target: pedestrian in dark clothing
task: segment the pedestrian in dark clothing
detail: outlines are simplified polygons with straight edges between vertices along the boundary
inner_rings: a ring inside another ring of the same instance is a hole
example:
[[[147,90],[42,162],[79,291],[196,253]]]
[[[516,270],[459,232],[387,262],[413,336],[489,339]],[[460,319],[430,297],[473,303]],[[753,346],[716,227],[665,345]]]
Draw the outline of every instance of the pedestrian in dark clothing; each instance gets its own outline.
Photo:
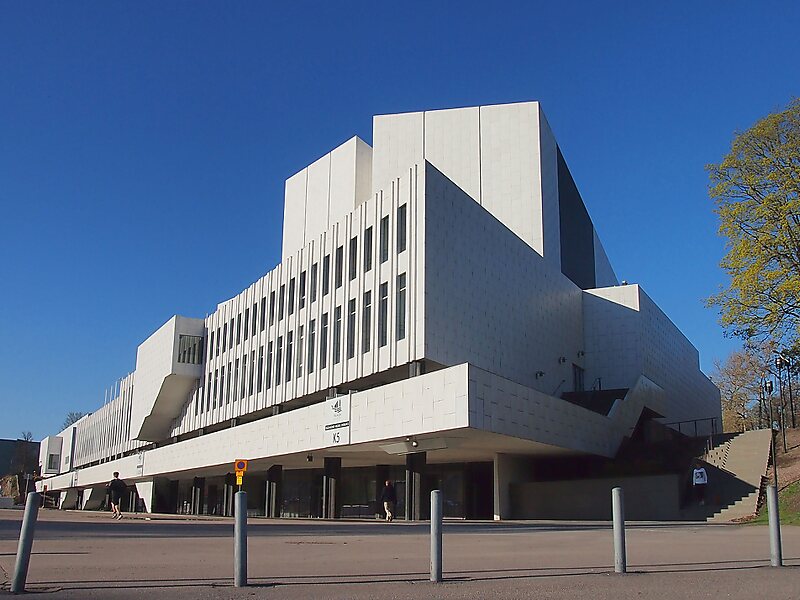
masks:
[[[391,522],[394,517],[394,507],[397,501],[396,493],[391,481],[387,480],[382,491],[381,497],[386,515],[386,521]]]
[[[119,477],[119,472],[113,472],[113,478],[107,486],[111,497],[112,517],[118,520],[123,518],[120,507],[123,495],[127,493],[127,485]]]

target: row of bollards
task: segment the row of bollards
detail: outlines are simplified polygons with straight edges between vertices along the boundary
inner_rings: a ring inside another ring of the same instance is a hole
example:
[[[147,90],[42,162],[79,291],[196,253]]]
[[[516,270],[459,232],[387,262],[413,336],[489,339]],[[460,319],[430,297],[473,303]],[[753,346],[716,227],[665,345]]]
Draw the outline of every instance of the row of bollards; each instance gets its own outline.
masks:
[[[40,503],[40,495],[34,491],[28,494],[22,522],[15,566],[10,591],[14,593],[24,593]],[[243,587],[248,585],[247,562],[247,497],[245,492],[240,491],[235,494],[234,548],[234,586]],[[431,493],[430,546],[430,581],[437,583],[443,581],[442,554],[442,492],[434,489]],[[619,573],[627,573],[624,504],[624,495],[622,487],[614,487],[612,491],[612,516],[614,551],[614,572]],[[774,568],[783,566],[781,538],[777,490],[774,485],[768,485],[767,490],[767,502],[769,521],[771,564]]]

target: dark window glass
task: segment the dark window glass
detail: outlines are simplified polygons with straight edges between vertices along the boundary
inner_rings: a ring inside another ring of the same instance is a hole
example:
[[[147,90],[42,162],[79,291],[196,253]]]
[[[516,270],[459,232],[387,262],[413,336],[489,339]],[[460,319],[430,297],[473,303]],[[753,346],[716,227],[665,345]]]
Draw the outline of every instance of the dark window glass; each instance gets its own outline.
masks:
[[[225,374],[226,370],[224,364],[221,368],[220,389],[220,405],[227,403],[228,392],[226,392],[225,381]]]
[[[233,349],[234,343],[234,320],[232,317],[230,320],[230,327],[229,332],[230,336],[229,343],[229,349]]]
[[[260,312],[260,331],[264,332],[266,325],[266,297],[261,299]]]
[[[292,370],[293,348],[293,332],[289,331],[287,335],[286,363],[285,381],[288,382],[291,380]]]
[[[255,336],[257,332],[257,305],[255,302],[252,307],[252,319],[251,336]],[[263,322],[263,315],[262,320]]]
[[[382,263],[388,261],[389,247],[389,215],[382,217],[380,224],[380,262]]]
[[[378,336],[379,346],[382,347],[386,345],[388,341],[388,283],[382,283],[380,286],[380,296],[378,322]]]
[[[341,357],[341,339],[342,313],[341,306],[337,306],[335,309],[333,337],[333,360],[334,364],[339,364]]]
[[[255,369],[256,352],[252,349],[250,359],[250,365],[248,391],[248,396],[252,396],[254,391]],[[245,355],[245,362],[247,358]]]
[[[295,301],[295,278],[291,278],[289,282],[288,301],[288,314],[292,315],[294,311]]]
[[[267,359],[265,371],[266,379],[266,387],[267,389],[271,388],[272,382],[272,373],[273,351],[273,341],[268,341]]]
[[[279,289],[278,304],[278,321],[282,320],[284,315],[284,308],[285,288],[285,284],[282,284]]]
[[[270,292],[269,309],[269,322],[270,326],[274,324],[275,316],[275,302],[276,296],[275,291]]]
[[[356,303],[355,299],[351,299],[348,303],[347,343],[347,358],[354,358],[355,353],[356,339],[355,341],[356,333]]]
[[[342,286],[343,280],[343,246],[339,246],[336,250],[335,269],[335,288],[337,289]]]
[[[308,372],[309,374],[314,372],[315,360],[315,346],[316,326],[316,322],[313,318],[309,324],[308,346],[307,353]]]
[[[223,326],[222,339],[222,352],[226,352],[227,331],[227,324],[226,322]]]
[[[299,309],[303,309],[305,307],[306,299],[306,271],[301,271],[299,278]]]
[[[239,360],[238,357],[235,361],[233,376],[234,397],[236,396],[236,392],[238,388],[239,382]],[[246,362],[243,366],[242,375],[242,381],[244,378],[244,373],[246,370]]]
[[[301,377],[303,372],[303,365],[304,343],[304,326],[300,325],[298,329],[298,335],[296,367],[296,377]]]
[[[314,262],[311,267],[310,274],[310,302],[312,303],[316,301],[317,297],[317,282],[318,264]]]
[[[404,204],[397,209],[397,254],[401,253],[406,250],[407,244],[407,204]]]
[[[282,353],[282,347],[283,339],[280,335],[277,340],[276,359],[275,373],[275,377],[276,385],[280,385],[281,381]]]
[[[396,339],[401,340],[405,338],[406,330],[406,274],[404,273],[397,276],[396,301]]]
[[[242,368],[241,379],[237,381],[240,392],[240,400],[244,399],[246,395],[247,366],[247,353],[244,353],[242,360]],[[251,367],[251,373],[252,371],[252,365]]]
[[[210,333],[209,348],[209,359],[213,359],[215,357],[214,348],[215,335],[215,331],[212,330]]]
[[[357,237],[353,237],[350,241],[349,254],[349,278],[351,281],[355,279],[357,274],[357,250],[358,242]]]
[[[214,381],[213,400],[213,407],[216,408],[218,396],[219,386],[219,369],[215,369]]]
[[[263,345],[259,347],[258,362],[257,390],[258,394],[262,391],[263,387],[263,378],[264,356],[264,349]]]
[[[371,291],[366,291],[363,296],[362,329],[362,353],[366,353],[370,350],[371,336],[371,311],[372,295]]]
[[[249,321],[250,313],[249,308],[246,308],[244,315],[244,340],[248,339],[249,335]],[[238,342],[238,338],[239,334],[237,329],[237,344]]]
[[[370,227],[365,230],[364,234],[363,253],[364,251],[363,260],[363,264],[364,272],[369,272],[372,267],[372,254],[373,228]]]
[[[327,367],[327,358],[329,319],[328,313],[324,313],[322,316],[321,326],[320,349],[320,368],[323,369]]]
[[[322,287],[322,295],[324,296],[329,293],[330,267],[330,255],[326,255],[323,259]]]

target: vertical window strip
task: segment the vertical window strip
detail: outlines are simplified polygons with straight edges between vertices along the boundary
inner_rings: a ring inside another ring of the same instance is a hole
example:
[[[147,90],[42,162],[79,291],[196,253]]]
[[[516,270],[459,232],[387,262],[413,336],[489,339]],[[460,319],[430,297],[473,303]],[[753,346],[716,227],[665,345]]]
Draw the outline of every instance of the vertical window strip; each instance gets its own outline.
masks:
[[[341,306],[335,307],[334,320],[333,343],[333,364],[339,364],[341,357],[341,337],[342,315],[342,311]]]
[[[350,299],[348,303],[347,341],[347,356],[349,360],[355,356],[356,338],[356,299]]]
[[[350,241],[349,252],[349,278],[351,281],[355,279],[357,275],[357,253],[358,241],[357,237],[353,237]]]
[[[310,302],[313,303],[317,300],[317,283],[318,267],[318,263],[313,263],[311,267],[310,274]]]
[[[387,215],[382,218],[380,224],[380,263],[384,263],[388,260],[389,250],[389,216]]]
[[[405,338],[406,328],[406,274],[402,273],[397,276],[396,299],[396,340],[401,340]]]
[[[315,349],[316,320],[312,319],[309,324],[309,328],[308,345],[307,353],[308,373],[313,373],[314,369]]]
[[[365,291],[363,296],[362,321],[361,333],[362,337],[362,353],[370,352],[371,338],[371,320],[372,298],[372,291]]]
[[[378,321],[378,339],[379,347],[382,347],[386,345],[388,341],[388,282],[380,283],[380,295]]]
[[[327,366],[328,331],[329,327],[329,313],[323,313],[322,317],[321,326],[320,349],[320,368],[324,370]]]
[[[363,252],[363,269],[365,273],[370,271],[372,268],[372,239],[373,229],[372,226],[366,229],[364,233]]]
[[[397,253],[399,254],[406,250],[407,244],[407,204],[404,204],[397,208],[397,221],[396,225],[397,229],[396,238]]]

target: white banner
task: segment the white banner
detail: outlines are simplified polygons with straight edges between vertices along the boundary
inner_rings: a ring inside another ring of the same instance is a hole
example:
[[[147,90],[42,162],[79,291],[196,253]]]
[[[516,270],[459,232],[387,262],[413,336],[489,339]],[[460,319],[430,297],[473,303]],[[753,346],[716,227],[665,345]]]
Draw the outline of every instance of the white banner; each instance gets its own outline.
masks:
[[[326,409],[324,428],[327,444],[331,446],[346,445],[350,444],[350,412],[351,398],[349,394],[346,396],[340,396],[328,399]]]

